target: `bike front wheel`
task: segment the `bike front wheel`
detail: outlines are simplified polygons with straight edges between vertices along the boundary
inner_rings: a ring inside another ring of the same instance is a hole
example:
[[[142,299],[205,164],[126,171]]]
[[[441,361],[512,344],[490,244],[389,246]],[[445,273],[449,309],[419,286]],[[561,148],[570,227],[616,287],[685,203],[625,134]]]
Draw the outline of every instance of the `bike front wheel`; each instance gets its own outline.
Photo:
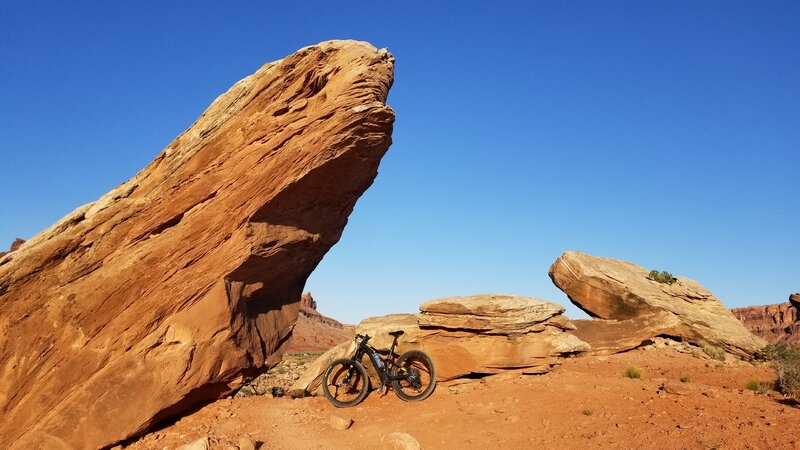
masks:
[[[397,396],[406,401],[419,401],[425,399],[433,392],[436,382],[436,373],[434,365],[431,358],[424,352],[417,350],[413,350],[404,353],[397,359],[394,377],[400,378],[392,381],[393,388]]]
[[[368,384],[367,372],[359,362],[348,359],[337,359],[331,363],[324,373],[322,380],[322,389],[325,396],[333,405],[340,408],[354,406],[363,400],[367,394]]]

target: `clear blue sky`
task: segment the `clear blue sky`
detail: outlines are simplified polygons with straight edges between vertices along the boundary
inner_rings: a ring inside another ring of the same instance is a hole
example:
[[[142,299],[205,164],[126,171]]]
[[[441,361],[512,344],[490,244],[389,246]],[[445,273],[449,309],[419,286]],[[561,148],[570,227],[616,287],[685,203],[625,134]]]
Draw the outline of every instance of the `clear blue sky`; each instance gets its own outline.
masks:
[[[27,239],[79,205],[92,201],[133,175],[192,122],[216,96],[266,62],[286,56],[301,47],[329,39],[354,38],[388,48],[396,57],[396,80],[388,101],[397,113],[393,145],[383,161],[375,184],[360,200],[340,242],[326,257],[307,283],[323,313],[353,323],[368,315],[415,310],[420,302],[442,296],[497,292],[534,296],[570,304],[546,276],[550,264],[567,249],[624,259],[698,280],[731,306],[783,302],[800,284],[800,2],[570,2],[523,2],[501,6],[480,2],[293,2],[118,2],[1,1],[0,14],[0,243],[5,248],[17,235]]]

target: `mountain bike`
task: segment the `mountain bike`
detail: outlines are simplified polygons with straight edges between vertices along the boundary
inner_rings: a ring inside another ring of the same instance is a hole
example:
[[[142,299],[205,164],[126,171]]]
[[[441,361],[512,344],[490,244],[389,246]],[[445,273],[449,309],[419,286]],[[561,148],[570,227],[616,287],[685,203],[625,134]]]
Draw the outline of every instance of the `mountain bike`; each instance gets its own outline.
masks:
[[[358,343],[355,354],[350,358],[337,359],[330,364],[323,374],[322,389],[325,396],[334,406],[342,408],[356,405],[366,397],[369,385],[369,378],[365,369],[361,362],[363,356],[367,355],[379,377],[381,384],[380,391],[385,394],[386,388],[390,383],[399,398],[406,401],[419,401],[428,397],[434,391],[436,380],[436,372],[431,358],[422,351],[412,350],[404,353],[394,360],[394,352],[398,337],[405,333],[401,330],[387,333],[394,338],[387,358],[382,358],[377,350],[367,343],[371,336],[357,334],[354,340]]]

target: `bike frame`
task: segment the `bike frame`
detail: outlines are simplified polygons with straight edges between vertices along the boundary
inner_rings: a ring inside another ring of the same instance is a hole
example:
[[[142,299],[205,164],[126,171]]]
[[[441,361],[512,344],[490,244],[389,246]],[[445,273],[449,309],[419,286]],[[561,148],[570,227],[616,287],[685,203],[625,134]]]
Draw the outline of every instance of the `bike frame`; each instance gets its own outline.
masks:
[[[383,386],[388,385],[391,381],[402,380],[406,378],[406,374],[391,375],[396,365],[394,352],[397,342],[397,337],[395,337],[389,351],[389,355],[384,359],[376,349],[367,343],[369,336],[363,336],[360,341],[355,354],[351,360],[360,362],[365,354],[369,357],[370,362],[379,376]],[[376,357],[384,366],[380,368],[376,361]]]

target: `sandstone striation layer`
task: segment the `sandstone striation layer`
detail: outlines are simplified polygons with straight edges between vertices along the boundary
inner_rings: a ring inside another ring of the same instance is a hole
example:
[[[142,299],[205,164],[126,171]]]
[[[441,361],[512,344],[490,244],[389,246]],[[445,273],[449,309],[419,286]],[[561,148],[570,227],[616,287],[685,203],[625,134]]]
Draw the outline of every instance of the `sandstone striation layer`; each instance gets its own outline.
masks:
[[[293,330],[291,341],[287,351],[311,352],[326,351],[340,343],[350,341],[355,335],[355,326],[343,324],[321,314],[316,310],[317,304],[309,292],[303,294],[297,322]]]
[[[788,342],[800,344],[800,313],[795,305],[789,301],[785,303],[760,306],[752,306],[732,309],[732,313],[741,321],[748,330],[772,344],[783,342]]]
[[[694,281],[681,277],[673,284],[659,283],[647,278],[649,271],[634,264],[614,259],[597,257],[577,252],[565,252],[550,268],[549,274],[555,285],[565,292],[573,303],[596,319],[579,323],[576,335],[590,344],[597,353],[612,353],[630,349],[655,336],[664,335],[679,338],[700,345],[715,345],[738,357],[749,357],[767,343],[750,333],[713,294]]]
[[[376,349],[388,351],[393,339],[388,332],[402,329],[404,333],[398,340],[397,354],[414,349],[421,349],[430,355],[434,362],[439,380],[448,380],[471,374],[491,374],[517,369],[530,374],[545,373],[560,363],[562,357],[590,349],[588,345],[566,331],[575,329],[563,313],[564,307],[539,299],[497,294],[487,294],[468,297],[454,297],[426,302],[421,305],[419,314],[396,314],[366,319],[359,324],[356,333],[372,336],[370,342]],[[335,359],[352,355],[355,350],[354,342],[339,344],[318,358],[292,388],[293,394],[317,392],[322,372]],[[365,360],[365,367],[371,367]]]
[[[393,58],[388,52],[355,41],[333,41],[306,48],[280,61],[269,63],[216,99],[188,130],[181,134],[140,173],[95,202],[79,208],[0,261],[0,448],[101,448],[142,433],[159,421],[233,391],[248,379],[276,363],[287,346],[297,316],[304,282],[329,248],[337,242],[357,199],[373,182],[381,159],[390,144],[394,113],[384,104],[393,79]]]

